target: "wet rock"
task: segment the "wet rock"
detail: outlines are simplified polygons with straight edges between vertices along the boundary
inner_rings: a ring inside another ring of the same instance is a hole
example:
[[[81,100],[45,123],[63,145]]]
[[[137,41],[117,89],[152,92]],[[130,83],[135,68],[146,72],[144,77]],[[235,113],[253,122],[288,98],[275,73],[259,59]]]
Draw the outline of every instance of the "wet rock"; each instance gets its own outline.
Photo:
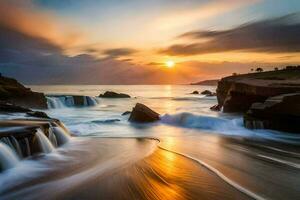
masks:
[[[34,92],[29,88],[24,87],[24,86],[14,79],[1,76],[0,79],[0,101],[13,104],[19,106],[31,108],[42,109],[46,109],[47,107],[47,102],[46,98],[43,93]]]
[[[50,118],[45,112],[37,111],[33,111],[25,113],[28,115],[28,116],[40,118],[45,118],[50,119]]]
[[[0,112],[18,112],[22,113],[26,112],[30,112],[31,110],[27,108],[21,107],[23,106],[18,106],[13,104],[0,102]]]
[[[221,107],[222,108],[219,104],[217,104],[215,105],[211,107],[210,106],[210,110],[215,111],[221,111]]]
[[[278,70],[280,71],[275,71],[259,73],[247,74],[227,77],[223,78],[218,82],[217,93],[218,104],[223,106],[223,112],[246,112],[250,108],[252,104],[258,102],[262,103],[268,98],[274,96],[291,93],[300,92],[300,70]]]
[[[107,91],[103,94],[100,94],[99,97],[106,98],[131,98],[130,95],[122,93],[118,93],[111,91]]]
[[[216,96],[216,93],[212,92],[208,90],[203,90],[205,91],[201,92],[202,95],[211,96]]]
[[[199,94],[199,92],[198,91],[194,91],[190,94]]]
[[[294,93],[290,94],[279,95],[274,97],[269,98],[263,103],[254,103],[249,110],[244,116],[244,123],[245,127],[252,129],[271,129],[290,132],[300,133],[300,93]]]
[[[134,122],[143,122],[141,123],[150,122],[154,122],[159,120],[160,119],[159,114],[154,111],[148,107],[143,104],[139,103],[137,103],[133,109],[129,118],[129,121]]]
[[[126,112],[122,113],[122,116],[131,114],[131,111],[124,111]]]

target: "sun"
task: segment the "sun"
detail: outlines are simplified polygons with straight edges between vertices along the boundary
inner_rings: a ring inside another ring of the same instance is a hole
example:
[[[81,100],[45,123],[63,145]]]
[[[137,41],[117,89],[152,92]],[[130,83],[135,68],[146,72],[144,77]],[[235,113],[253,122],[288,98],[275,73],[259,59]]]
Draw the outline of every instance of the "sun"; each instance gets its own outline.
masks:
[[[173,60],[169,60],[165,62],[166,67],[169,68],[173,68],[175,66],[175,62]]]

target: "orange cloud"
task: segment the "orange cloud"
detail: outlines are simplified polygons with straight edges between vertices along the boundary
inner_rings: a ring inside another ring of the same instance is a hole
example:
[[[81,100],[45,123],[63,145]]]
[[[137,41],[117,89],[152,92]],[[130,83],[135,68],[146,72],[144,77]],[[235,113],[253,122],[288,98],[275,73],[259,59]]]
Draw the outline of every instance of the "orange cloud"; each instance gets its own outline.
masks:
[[[33,5],[28,1],[20,3],[16,3],[15,1],[7,1],[5,0],[0,2],[0,25],[19,31],[30,36],[39,37],[50,41],[58,45],[61,45],[65,47],[69,47],[81,42],[83,38],[80,34],[76,32],[65,25],[60,24],[56,18],[49,13],[35,10]]]

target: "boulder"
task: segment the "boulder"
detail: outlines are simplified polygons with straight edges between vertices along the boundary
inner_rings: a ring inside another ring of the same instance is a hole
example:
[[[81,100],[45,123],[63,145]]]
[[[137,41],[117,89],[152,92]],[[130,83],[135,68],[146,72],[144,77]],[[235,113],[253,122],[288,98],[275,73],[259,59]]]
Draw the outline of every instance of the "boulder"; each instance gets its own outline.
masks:
[[[129,118],[129,121],[134,122],[143,122],[141,123],[150,122],[154,122],[159,120],[160,119],[159,114],[154,111],[145,105],[140,103],[137,103],[133,109]]]
[[[190,94],[199,94],[199,92],[198,91],[194,91]]]
[[[106,98],[131,98],[130,95],[122,93],[118,93],[111,91],[107,91],[103,94],[100,94],[99,97]]]
[[[201,92],[202,95],[211,96],[216,96],[216,93],[212,92],[208,90],[205,90]]]
[[[1,76],[0,79],[0,101],[13,104],[17,106],[40,109],[47,109],[47,101],[45,95],[42,93],[35,92],[31,91],[31,89],[25,87],[17,81],[14,79]]]
[[[33,117],[42,118],[51,119],[45,112],[37,111],[32,111],[25,113],[29,116]]]
[[[21,106],[13,105],[14,104],[0,102],[0,112],[18,112],[22,113],[26,112],[30,112],[31,110],[27,108],[25,108]]]
[[[280,95],[269,98],[263,103],[254,103],[249,110],[244,116],[244,123],[245,127],[252,129],[271,129],[290,132],[300,133],[300,93],[294,93],[288,94]]]

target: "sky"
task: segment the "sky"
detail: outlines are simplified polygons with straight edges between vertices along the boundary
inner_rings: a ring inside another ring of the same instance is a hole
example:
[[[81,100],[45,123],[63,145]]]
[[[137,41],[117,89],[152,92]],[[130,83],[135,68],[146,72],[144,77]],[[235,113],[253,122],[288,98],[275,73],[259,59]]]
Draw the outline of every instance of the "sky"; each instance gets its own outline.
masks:
[[[294,0],[146,0],[81,0],[0,0],[0,72],[4,75],[16,78],[26,84],[183,84],[210,79],[216,79],[236,73],[248,73],[251,68],[262,67],[267,70],[288,65],[300,65],[300,0]]]

